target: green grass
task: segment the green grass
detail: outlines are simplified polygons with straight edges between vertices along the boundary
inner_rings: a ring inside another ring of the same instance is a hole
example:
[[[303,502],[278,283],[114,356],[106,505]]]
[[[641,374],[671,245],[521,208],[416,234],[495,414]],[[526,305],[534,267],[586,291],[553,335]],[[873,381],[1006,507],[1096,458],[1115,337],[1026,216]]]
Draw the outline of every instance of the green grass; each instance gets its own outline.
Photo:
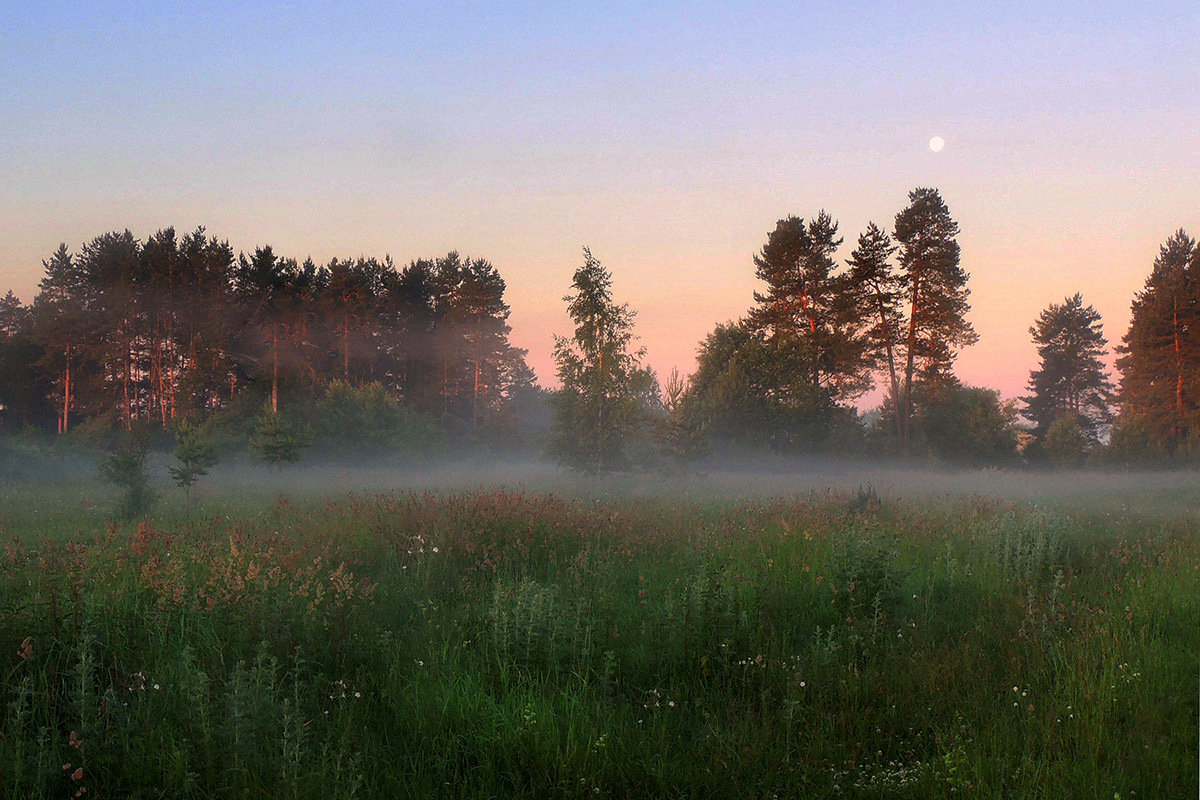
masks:
[[[253,490],[202,494],[188,525],[178,499],[168,495],[150,524],[105,526],[107,489],[85,483],[71,490],[8,486],[0,497],[0,678],[0,796],[194,797],[814,797],[1155,798],[1196,796],[1200,535],[1188,515],[956,498],[884,499],[878,510],[849,493],[741,500],[692,495],[603,498],[503,491],[297,494],[291,501]]]

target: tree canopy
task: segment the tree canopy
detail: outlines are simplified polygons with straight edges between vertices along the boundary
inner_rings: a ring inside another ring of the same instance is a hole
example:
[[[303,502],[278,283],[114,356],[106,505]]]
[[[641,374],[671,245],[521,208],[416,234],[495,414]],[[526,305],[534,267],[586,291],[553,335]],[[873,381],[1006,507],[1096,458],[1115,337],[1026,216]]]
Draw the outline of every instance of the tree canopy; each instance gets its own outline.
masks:
[[[533,382],[524,351],[510,344],[505,282],[491,263],[452,252],[441,258],[414,262],[401,269],[385,258],[332,259],[326,266],[281,256],[268,244],[240,254],[200,228],[181,238],[169,227],[141,241],[128,231],[102,234],[73,254],[62,244],[46,262],[38,296],[27,309],[9,295],[0,306],[0,402],[6,409],[2,418],[69,431],[88,420],[104,420],[128,429],[145,422],[165,429],[184,416],[202,419],[249,396],[253,408],[264,398],[276,413],[287,403],[312,404],[334,380],[358,387],[377,384],[412,410],[466,432],[504,428],[514,390]]]
[[[634,312],[625,304],[618,304],[613,300],[611,275],[585,247],[584,264],[575,271],[572,282],[572,293],[565,297],[570,318],[576,324],[571,337],[555,336],[554,358],[561,387],[554,397],[555,423],[551,447],[554,454],[566,463],[589,472],[607,471],[627,465],[628,439],[643,420],[645,407],[657,399],[658,388],[653,373],[641,364],[645,349],[632,350]]]
[[[1030,394],[1022,398],[1024,416],[1035,424],[1035,435],[1042,441],[1055,422],[1064,417],[1072,418],[1089,445],[1098,444],[1102,430],[1113,419],[1110,407],[1114,389],[1102,360],[1107,348],[1099,313],[1090,305],[1084,307],[1081,294],[1077,293],[1060,304],[1049,304],[1029,330],[1037,349],[1040,365],[1031,372],[1028,387]]]
[[[1142,418],[1157,441],[1169,453],[1178,454],[1185,450],[1200,454],[1200,245],[1183,230],[1179,230],[1163,244],[1143,289],[1134,297],[1130,325],[1118,350],[1121,355],[1116,363],[1122,374],[1120,388],[1121,416]]]

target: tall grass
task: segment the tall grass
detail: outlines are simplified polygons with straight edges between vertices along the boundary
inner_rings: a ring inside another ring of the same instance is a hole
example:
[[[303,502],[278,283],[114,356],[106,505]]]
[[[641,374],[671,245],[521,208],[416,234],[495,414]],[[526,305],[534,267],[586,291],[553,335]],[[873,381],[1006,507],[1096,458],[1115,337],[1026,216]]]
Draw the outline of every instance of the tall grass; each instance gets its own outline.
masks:
[[[11,540],[0,555],[0,795],[11,797],[605,797],[1184,797],[1196,794],[1200,538],[1189,524],[1024,507],[986,500],[941,504],[837,495],[757,501],[582,500],[496,491],[362,495],[255,507],[193,523],[144,524],[43,541]]]

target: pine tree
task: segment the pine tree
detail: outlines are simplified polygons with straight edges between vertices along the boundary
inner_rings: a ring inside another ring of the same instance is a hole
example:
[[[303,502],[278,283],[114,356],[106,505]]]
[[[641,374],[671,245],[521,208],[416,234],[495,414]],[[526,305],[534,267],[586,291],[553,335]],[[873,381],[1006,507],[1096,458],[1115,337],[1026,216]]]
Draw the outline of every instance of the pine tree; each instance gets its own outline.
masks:
[[[554,358],[562,388],[554,395],[555,423],[551,446],[552,452],[566,463],[589,472],[601,472],[624,466],[629,439],[641,422],[645,395],[654,387],[653,374],[640,364],[645,349],[631,350],[634,313],[624,304],[614,303],[611,290],[611,274],[584,248],[585,263],[573,274],[572,293],[564,297],[576,329],[571,337],[555,336]]]
[[[1024,416],[1035,423],[1037,439],[1043,440],[1054,423],[1061,418],[1072,418],[1089,445],[1094,446],[1099,440],[1102,427],[1111,422],[1110,403],[1114,389],[1102,360],[1107,348],[1099,314],[1091,305],[1084,307],[1079,293],[1059,304],[1050,304],[1030,329],[1040,360],[1039,367],[1031,372],[1028,387],[1030,394],[1022,398]]]
[[[904,320],[900,306],[903,298],[903,285],[890,260],[897,248],[887,234],[872,222],[864,233],[859,236],[857,245],[847,262],[850,268],[847,280],[851,292],[855,293],[857,313],[866,326],[865,337],[874,356],[875,366],[885,372],[891,399],[897,398],[901,390],[897,359]],[[898,415],[894,415],[897,437],[901,434]]]
[[[0,429],[12,429],[19,425],[24,426],[38,425],[49,418],[51,410],[47,398],[51,383],[42,377],[37,365],[43,355],[43,350],[32,337],[33,316],[30,308],[23,305],[9,290],[0,300]]]
[[[177,414],[201,414],[233,400],[241,375],[234,360],[234,336],[238,323],[232,291],[232,284],[235,256],[229,242],[206,236],[204,228],[198,228],[180,242],[181,264],[176,282],[179,299],[175,306],[179,322],[178,333],[182,370],[176,402]]]
[[[90,303],[88,283],[64,242],[43,265],[45,274],[39,285],[39,293],[34,302],[33,337],[43,349],[38,366],[54,383],[54,395],[52,399],[57,410],[57,432],[66,433],[75,421],[81,382],[81,366],[90,360],[90,345],[96,338],[88,311]]]
[[[303,450],[309,443],[308,436],[284,420],[280,414],[272,409],[268,403],[257,418],[255,428],[251,437],[251,445],[258,453],[261,459],[274,467],[276,471],[280,471],[283,463],[297,462],[300,458]]]
[[[149,511],[157,498],[157,494],[150,486],[149,477],[145,464],[147,449],[145,438],[138,431],[126,434],[125,442],[121,448],[107,456],[100,464],[100,472],[103,479],[123,490],[117,505],[117,514],[119,519],[126,521]]]
[[[904,342],[904,371],[899,396],[896,400],[902,452],[908,454],[914,408],[914,386],[920,384],[926,388],[955,382],[951,369],[958,350],[977,341],[977,335],[964,317],[969,310],[967,282],[969,276],[960,266],[960,248],[956,240],[959,230],[939,192],[930,188],[917,188],[909,193],[910,205],[896,215],[894,237],[899,244],[899,280],[905,294],[906,312]]]
[[[838,235],[838,224],[826,211],[822,211],[806,225],[803,219],[791,216],[779,221],[759,254],[754,257],[757,277],[767,283],[766,293],[753,293],[757,306],[746,316],[750,325],[764,334],[769,341],[791,354],[791,358],[778,364],[778,370],[795,374],[785,379],[789,383],[800,377],[835,402],[854,397],[869,387],[869,362],[866,339],[862,336],[857,311],[849,292],[852,287],[845,277],[836,274],[833,255],[843,241]]]
[[[216,464],[218,459],[213,448],[202,440],[199,430],[185,418],[180,422],[176,434],[176,448],[173,454],[179,465],[168,467],[168,471],[174,481],[185,493],[185,515],[190,521],[190,490],[199,478],[207,474],[208,470]]]
[[[1140,417],[1148,424],[1159,444],[1169,452],[1176,453],[1192,438],[1200,435],[1200,245],[1180,229],[1162,246],[1144,288],[1133,300],[1130,327],[1117,351],[1122,354],[1117,363],[1122,375],[1120,394],[1123,417]]]

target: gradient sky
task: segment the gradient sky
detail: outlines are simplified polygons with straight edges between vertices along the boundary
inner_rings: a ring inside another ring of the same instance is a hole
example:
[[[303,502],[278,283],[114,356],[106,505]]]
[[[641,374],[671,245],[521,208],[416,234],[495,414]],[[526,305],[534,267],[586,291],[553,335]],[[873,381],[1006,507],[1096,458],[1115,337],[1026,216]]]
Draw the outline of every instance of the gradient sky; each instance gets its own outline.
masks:
[[[562,300],[585,245],[613,272],[616,297],[638,310],[638,333],[657,372],[693,370],[696,346],[716,324],[743,315],[757,286],[751,259],[779,218],[827,210],[841,222],[843,260],[869,220],[888,228],[914,186],[937,186],[959,224],[979,344],[962,353],[956,371],[964,381],[1018,395],[1037,361],[1027,330],[1043,307],[1078,291],[1102,313],[1110,342],[1118,341],[1160,244],[1180,226],[1200,236],[1200,4],[1187,3],[629,3],[563,4],[428,3],[87,2],[0,5],[0,288],[31,301],[45,260],[61,241],[74,250],[100,232],[129,228],[139,239],[171,224],[183,232],[200,225],[244,251],[266,243],[298,259],[390,254],[398,263],[455,250],[490,260],[507,280],[513,335],[544,383],[553,383],[552,334],[571,331]],[[948,143],[937,155],[926,144],[935,133]]]

